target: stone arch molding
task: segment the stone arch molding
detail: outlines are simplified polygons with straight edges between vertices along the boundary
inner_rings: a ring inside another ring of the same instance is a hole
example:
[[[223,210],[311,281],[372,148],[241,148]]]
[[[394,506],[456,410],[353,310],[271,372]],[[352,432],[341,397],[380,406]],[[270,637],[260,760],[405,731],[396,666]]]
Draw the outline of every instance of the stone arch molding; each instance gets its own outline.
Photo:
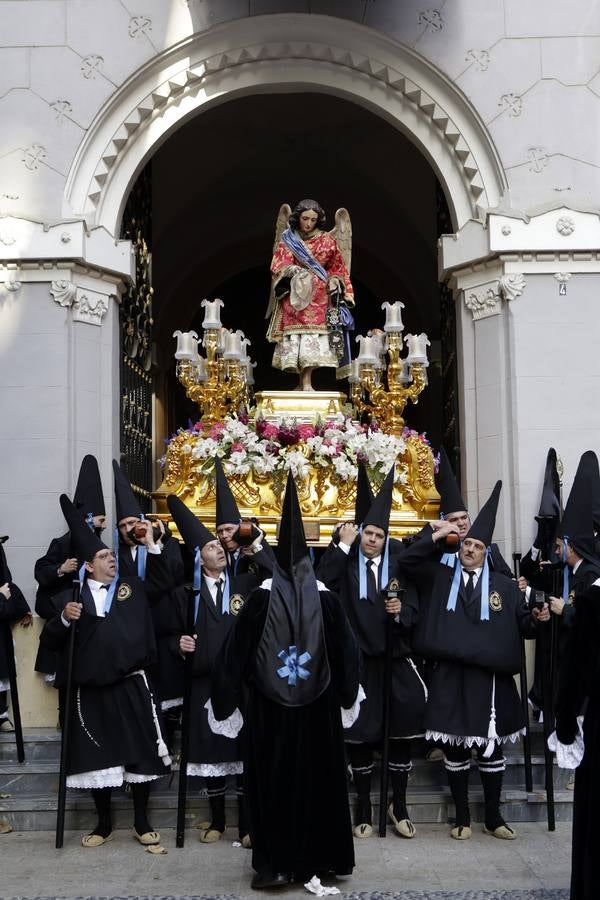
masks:
[[[285,14],[237,20],[192,37],[152,59],[112,96],[91,125],[73,162],[66,184],[63,215],[85,218],[89,226],[101,225],[117,237],[123,207],[132,183],[142,166],[169,134],[202,109],[237,96],[260,92],[314,90],[344,97],[378,114],[404,132],[428,158],[445,188],[457,230],[469,220],[498,205],[506,188],[506,178],[491,139],[473,107],[445,76],[412,50],[366,27],[328,16]],[[402,177],[402,172],[391,172],[390,177]]]

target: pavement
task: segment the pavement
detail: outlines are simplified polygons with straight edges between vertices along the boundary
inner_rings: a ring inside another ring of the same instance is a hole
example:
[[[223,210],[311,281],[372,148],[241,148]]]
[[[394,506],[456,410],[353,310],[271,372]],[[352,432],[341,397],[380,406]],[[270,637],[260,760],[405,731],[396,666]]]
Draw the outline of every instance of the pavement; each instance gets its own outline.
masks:
[[[251,852],[232,845],[238,834],[229,829],[220,842],[211,845],[199,844],[195,830],[187,830],[185,848],[176,850],[174,830],[163,829],[160,841],[168,852],[161,856],[148,854],[126,830],[117,830],[113,841],[97,849],[82,849],[79,833],[66,831],[63,850],[55,850],[53,832],[17,832],[0,836],[1,899],[8,898],[134,898],[174,900],[209,898],[247,899],[308,894],[301,885],[292,885],[279,891],[259,892],[251,891]],[[418,825],[417,837],[407,841],[391,833],[384,839],[355,840],[356,864],[354,876],[333,881],[348,900],[569,900],[571,823],[557,823],[555,832],[549,833],[544,823],[520,823],[516,842],[502,841],[481,833],[481,826],[474,823],[472,839],[463,843],[450,839],[447,825]]]

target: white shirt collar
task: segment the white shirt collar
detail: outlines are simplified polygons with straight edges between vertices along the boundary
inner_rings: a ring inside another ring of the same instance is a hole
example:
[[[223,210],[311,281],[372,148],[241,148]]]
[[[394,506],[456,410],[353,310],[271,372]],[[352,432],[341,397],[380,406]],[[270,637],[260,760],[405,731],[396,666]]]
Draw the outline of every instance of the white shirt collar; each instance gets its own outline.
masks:
[[[583,559],[579,559],[574,565],[572,571],[574,575],[578,569],[583,561]]]

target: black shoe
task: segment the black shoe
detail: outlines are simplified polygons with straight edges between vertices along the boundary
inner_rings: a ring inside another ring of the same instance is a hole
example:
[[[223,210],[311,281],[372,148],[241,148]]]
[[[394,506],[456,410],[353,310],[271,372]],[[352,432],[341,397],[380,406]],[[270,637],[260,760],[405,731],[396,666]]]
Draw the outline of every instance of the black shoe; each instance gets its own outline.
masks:
[[[251,882],[251,887],[254,889],[259,890],[267,888],[288,886],[288,878],[287,874],[281,873],[274,873],[269,870],[264,870],[254,875]]]

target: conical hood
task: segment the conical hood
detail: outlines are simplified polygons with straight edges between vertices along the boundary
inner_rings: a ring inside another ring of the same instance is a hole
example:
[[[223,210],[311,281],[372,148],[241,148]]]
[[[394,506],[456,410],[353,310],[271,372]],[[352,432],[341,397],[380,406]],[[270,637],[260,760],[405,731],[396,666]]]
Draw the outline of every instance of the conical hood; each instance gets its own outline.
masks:
[[[491,545],[494,530],[499,499],[502,486],[502,481],[497,481],[490,496],[481,509],[475,520],[474,520],[466,537],[478,540],[487,546]]]
[[[467,510],[467,506],[463,499],[453,470],[443,445],[440,449],[440,458],[439,467],[436,480],[437,489],[440,496],[440,513],[441,517],[445,517],[452,513]]]
[[[7,560],[3,545],[4,541],[8,540],[8,536],[0,540],[0,584],[4,584],[12,581],[12,577],[10,571]]]
[[[600,531],[600,473],[597,455],[592,451],[587,451],[581,456],[591,484],[592,511],[593,525],[595,531]]]
[[[557,458],[555,448],[550,448],[548,451],[541,499],[538,516],[540,518],[554,518],[560,516],[560,482],[557,467]]]
[[[227,481],[220,458],[215,457],[216,493],[216,527],[225,524],[236,524],[240,522],[241,518],[235,499]]]
[[[275,551],[278,564],[289,577],[293,577],[297,565],[305,557],[309,557],[295,482],[291,470],[289,470],[282,510],[277,546]]]
[[[91,561],[97,552],[108,548],[95,533],[92,529],[87,526],[81,516],[81,512],[77,510],[73,504],[66,495],[62,494],[60,498],[60,505],[70,531],[72,545],[79,560]]]
[[[206,544],[212,541],[216,540],[216,536],[212,534],[185,504],[175,495],[169,495],[167,498],[167,505],[171,515],[177,526],[183,540],[189,550],[193,552],[197,546],[200,550]]]
[[[558,536],[571,538],[574,534],[583,534],[590,525],[593,518],[594,495],[598,484],[598,462],[594,451],[586,451],[580,459],[558,531]]]
[[[370,483],[365,464],[359,460],[358,465],[357,488],[354,520],[357,525],[362,524],[374,500],[374,495]]]
[[[139,504],[132,490],[129,480],[117,462],[113,459],[113,467],[115,488],[116,506],[116,516],[117,524],[122,520],[129,517],[134,517],[139,518],[143,515]]]
[[[389,529],[389,521],[391,510],[395,471],[395,466],[393,465],[386,477],[378,493],[363,520],[363,526],[372,525],[382,529],[387,533]]]
[[[82,461],[73,500],[75,507],[83,512],[84,518],[89,515],[94,516],[105,515],[105,507],[101,480],[97,460],[93,455],[86,455]]]

